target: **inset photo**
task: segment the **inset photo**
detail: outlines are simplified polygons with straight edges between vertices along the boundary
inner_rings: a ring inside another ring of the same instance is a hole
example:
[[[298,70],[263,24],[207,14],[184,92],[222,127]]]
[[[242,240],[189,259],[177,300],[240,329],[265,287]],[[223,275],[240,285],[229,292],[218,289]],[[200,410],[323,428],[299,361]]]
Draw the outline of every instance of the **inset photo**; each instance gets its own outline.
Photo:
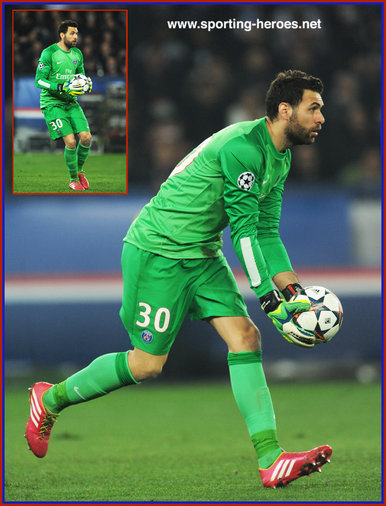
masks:
[[[127,43],[127,10],[13,10],[13,19],[13,194],[127,194],[128,188],[127,151],[127,78],[126,65]]]

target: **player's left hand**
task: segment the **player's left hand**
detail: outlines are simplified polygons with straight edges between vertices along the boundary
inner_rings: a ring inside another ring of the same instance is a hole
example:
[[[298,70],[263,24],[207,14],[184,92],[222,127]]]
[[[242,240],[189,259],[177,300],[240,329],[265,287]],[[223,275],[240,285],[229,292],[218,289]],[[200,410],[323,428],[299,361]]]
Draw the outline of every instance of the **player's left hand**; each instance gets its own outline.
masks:
[[[86,93],[91,93],[92,89],[92,81],[90,77],[87,77],[88,89],[87,88]]]

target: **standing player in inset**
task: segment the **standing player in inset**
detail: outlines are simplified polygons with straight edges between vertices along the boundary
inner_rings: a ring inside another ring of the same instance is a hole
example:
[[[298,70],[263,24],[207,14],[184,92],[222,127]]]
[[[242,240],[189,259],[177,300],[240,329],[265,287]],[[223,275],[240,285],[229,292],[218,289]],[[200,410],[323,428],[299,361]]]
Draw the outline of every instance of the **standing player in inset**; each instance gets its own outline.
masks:
[[[233,393],[245,421],[257,456],[262,484],[267,487],[284,486],[300,477],[317,471],[329,460],[332,450],[327,444],[308,451],[285,452],[278,443],[274,412],[263,369],[260,332],[251,320],[230,268],[221,251],[223,229],[230,223],[232,243],[262,308],[285,339],[299,346],[314,347],[316,339],[314,335],[303,330],[292,321],[293,314],[310,309],[310,302],[290,299],[301,288],[279,234],[279,227],[283,189],[290,167],[292,146],[299,144],[313,144],[325,120],[321,111],[323,86],[320,80],[299,71],[286,71],[278,75],[269,88],[266,99],[267,116],[256,120],[237,123],[214,134],[203,142],[176,166],[157,194],[143,209],[131,226],[124,240],[122,263],[124,287],[120,316],[129,334],[134,350],[100,356],[84,369],[55,385],[39,381],[30,390],[30,416],[27,426],[26,437],[30,448],[37,457],[45,457],[51,429],[60,411],[68,406],[93,399],[126,385],[132,385],[161,372],[187,312],[194,319],[203,319],[215,329],[228,346],[228,362]]]
[[[64,20],[59,26],[58,30],[59,42],[53,44],[42,51],[37,67],[35,81],[36,86],[42,89],[40,97],[40,106],[43,114],[52,140],[63,139],[65,145],[64,152],[65,161],[70,177],[69,187],[73,190],[83,191],[90,187],[83,168],[89,154],[91,143],[91,135],[88,122],[81,107],[77,101],[77,97],[85,92],[90,93],[92,88],[92,80],[88,78],[85,88],[69,81],[77,74],[85,75],[83,56],[80,50],[76,47],[78,35],[78,26],[76,22],[69,20]],[[75,134],[79,136],[79,142],[76,141]]]

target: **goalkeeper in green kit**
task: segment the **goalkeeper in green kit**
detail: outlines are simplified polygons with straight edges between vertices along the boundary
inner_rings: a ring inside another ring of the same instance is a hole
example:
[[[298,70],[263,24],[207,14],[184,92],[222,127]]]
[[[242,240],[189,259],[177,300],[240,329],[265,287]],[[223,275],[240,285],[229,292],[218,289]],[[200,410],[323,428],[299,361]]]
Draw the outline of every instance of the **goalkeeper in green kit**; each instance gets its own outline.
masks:
[[[160,373],[186,314],[193,319],[205,320],[215,329],[228,346],[228,362],[233,393],[244,419],[257,456],[263,486],[275,488],[319,470],[329,460],[332,450],[327,444],[308,451],[286,452],[278,443],[273,407],[263,370],[260,332],[249,317],[246,306],[222,251],[222,230],[229,224],[234,248],[263,310],[286,340],[299,346],[314,347],[315,336],[299,328],[291,319],[295,313],[309,309],[309,303],[290,299],[301,288],[278,232],[283,189],[290,167],[292,145],[313,144],[325,120],[321,111],[323,86],[320,80],[297,70],[279,73],[270,86],[266,98],[267,116],[257,120],[237,123],[216,133],[204,141],[176,166],[157,194],[143,209],[130,228],[124,240],[122,264],[124,286],[120,317],[130,336],[133,350],[99,356],[90,365],[56,385],[43,382],[36,383],[30,390],[30,417],[27,424],[26,437],[30,448],[37,457],[45,457],[51,429],[61,410],[69,406],[98,397],[125,385],[133,385]]]
[[[63,139],[65,145],[64,152],[65,161],[70,177],[69,187],[76,191],[84,191],[90,187],[83,168],[89,154],[91,143],[91,135],[89,125],[82,109],[76,98],[86,92],[90,93],[92,89],[92,82],[90,78],[83,80],[71,80],[77,75],[84,76],[85,72],[83,62],[83,56],[80,50],[76,47],[78,35],[78,26],[76,22],[69,20],[64,20],[59,26],[58,30],[59,42],[55,43],[43,50],[39,60],[36,72],[35,83],[37,87],[42,89],[40,97],[40,106],[43,114],[52,140]],[[76,141],[75,134],[79,135],[79,142]]]

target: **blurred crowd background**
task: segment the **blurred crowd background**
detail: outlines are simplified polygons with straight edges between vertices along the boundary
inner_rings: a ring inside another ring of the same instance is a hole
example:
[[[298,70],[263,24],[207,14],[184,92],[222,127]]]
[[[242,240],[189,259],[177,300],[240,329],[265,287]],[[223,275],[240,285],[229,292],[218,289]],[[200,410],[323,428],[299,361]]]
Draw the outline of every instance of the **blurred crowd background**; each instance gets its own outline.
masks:
[[[71,11],[71,14],[57,10],[47,10],[15,12],[14,35],[14,69],[15,75],[35,73],[40,54],[45,48],[59,40],[57,29],[61,22],[67,18],[77,22],[79,31],[78,46],[82,51],[84,59],[84,65],[88,75],[111,76],[126,75],[126,31],[125,12],[115,13],[108,11]]]
[[[149,186],[154,194],[176,163],[190,150],[212,133],[234,122],[254,119],[265,114],[264,98],[267,88],[278,72],[288,68],[299,69],[321,78],[325,86],[324,98],[326,123],[314,146],[294,148],[290,181],[309,183],[327,182],[351,188],[358,194],[380,193],[381,171],[380,137],[382,52],[381,47],[381,6],[368,4],[358,5],[271,5],[171,5],[129,6],[129,124],[131,181]],[[167,20],[225,20],[251,21],[262,20],[321,20],[321,29],[307,30],[264,29],[245,31],[241,29],[206,30],[168,29]]]

